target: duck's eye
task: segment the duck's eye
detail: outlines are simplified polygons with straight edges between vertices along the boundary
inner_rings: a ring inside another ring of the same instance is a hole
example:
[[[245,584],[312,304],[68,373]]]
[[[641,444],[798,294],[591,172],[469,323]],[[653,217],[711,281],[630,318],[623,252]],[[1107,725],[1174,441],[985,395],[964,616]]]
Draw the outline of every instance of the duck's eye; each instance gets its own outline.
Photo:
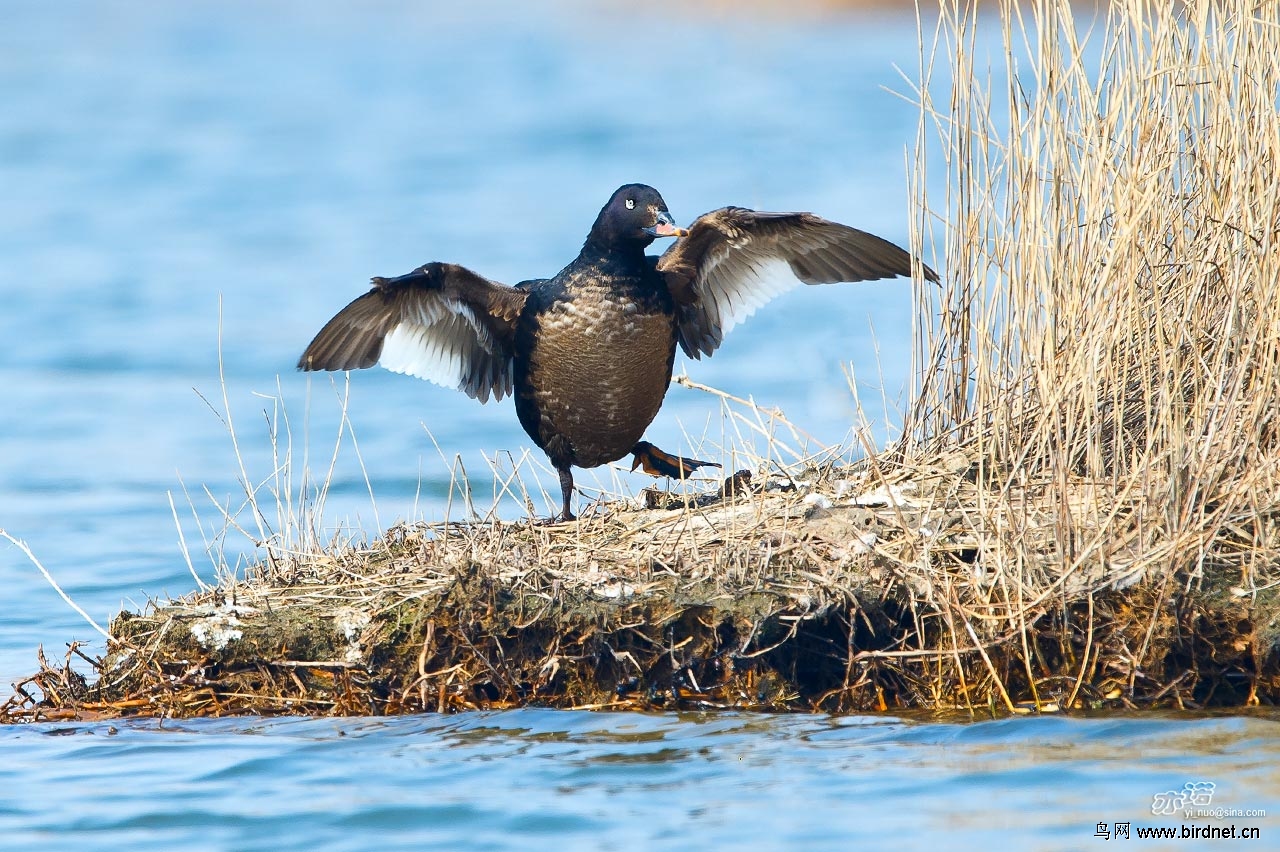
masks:
[[[635,203],[634,199],[625,199],[625,205],[627,209],[635,209]]]

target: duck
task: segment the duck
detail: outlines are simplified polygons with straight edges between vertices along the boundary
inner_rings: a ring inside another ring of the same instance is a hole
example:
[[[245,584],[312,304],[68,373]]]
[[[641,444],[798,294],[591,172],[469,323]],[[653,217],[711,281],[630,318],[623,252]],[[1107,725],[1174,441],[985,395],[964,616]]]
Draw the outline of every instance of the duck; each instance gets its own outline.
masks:
[[[701,215],[686,228],[678,227],[657,189],[639,183],[620,186],[599,212],[578,255],[551,278],[526,280],[509,287],[454,263],[430,262],[398,277],[373,277],[370,289],[333,315],[304,350],[296,366],[303,371],[347,371],[378,366],[459,390],[482,403],[512,395],[519,423],[558,473],[562,500],[559,522],[572,521],[573,467],[591,468],[633,455],[632,470],[679,478],[711,463],[667,453],[641,438],[659,411],[671,379],[677,347],[693,360],[714,354],[730,331],[767,302],[795,286],[919,276],[937,283],[937,274],[898,245],[872,234],[804,212],[764,212],[730,205]],[[656,239],[675,239],[661,256],[645,252]]]

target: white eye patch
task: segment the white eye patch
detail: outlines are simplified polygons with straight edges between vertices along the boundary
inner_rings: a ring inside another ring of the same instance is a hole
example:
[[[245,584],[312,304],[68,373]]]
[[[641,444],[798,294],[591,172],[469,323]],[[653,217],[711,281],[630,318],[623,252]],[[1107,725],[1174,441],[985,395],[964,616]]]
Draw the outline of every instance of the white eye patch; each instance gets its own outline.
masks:
[[[627,209],[635,209],[635,203],[634,199],[625,199],[625,205]]]

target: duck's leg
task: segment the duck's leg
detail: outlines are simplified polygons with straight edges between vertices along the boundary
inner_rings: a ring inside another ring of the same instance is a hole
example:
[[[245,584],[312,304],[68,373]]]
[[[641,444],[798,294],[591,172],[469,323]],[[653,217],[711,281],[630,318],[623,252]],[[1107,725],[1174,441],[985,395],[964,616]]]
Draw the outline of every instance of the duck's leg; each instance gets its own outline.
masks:
[[[655,476],[665,476],[678,479],[683,479],[696,469],[703,466],[722,467],[718,463],[703,461],[682,457],[665,452],[646,441],[641,441],[632,449],[633,459],[631,470],[641,467],[645,473]]]
[[[569,466],[557,467],[562,491],[562,513],[559,519],[561,522],[565,522],[575,520],[575,516],[571,509],[571,500],[573,489],[573,477]]]

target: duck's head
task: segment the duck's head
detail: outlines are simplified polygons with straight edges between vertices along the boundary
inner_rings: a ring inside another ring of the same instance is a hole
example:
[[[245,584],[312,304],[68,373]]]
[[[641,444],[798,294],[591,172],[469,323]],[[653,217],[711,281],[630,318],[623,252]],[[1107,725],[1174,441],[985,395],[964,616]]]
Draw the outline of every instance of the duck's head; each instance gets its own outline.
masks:
[[[599,213],[587,241],[608,249],[615,249],[635,246],[642,249],[658,237],[677,237],[687,235],[687,230],[676,227],[665,202],[656,189],[642,184],[629,184],[618,188]]]

